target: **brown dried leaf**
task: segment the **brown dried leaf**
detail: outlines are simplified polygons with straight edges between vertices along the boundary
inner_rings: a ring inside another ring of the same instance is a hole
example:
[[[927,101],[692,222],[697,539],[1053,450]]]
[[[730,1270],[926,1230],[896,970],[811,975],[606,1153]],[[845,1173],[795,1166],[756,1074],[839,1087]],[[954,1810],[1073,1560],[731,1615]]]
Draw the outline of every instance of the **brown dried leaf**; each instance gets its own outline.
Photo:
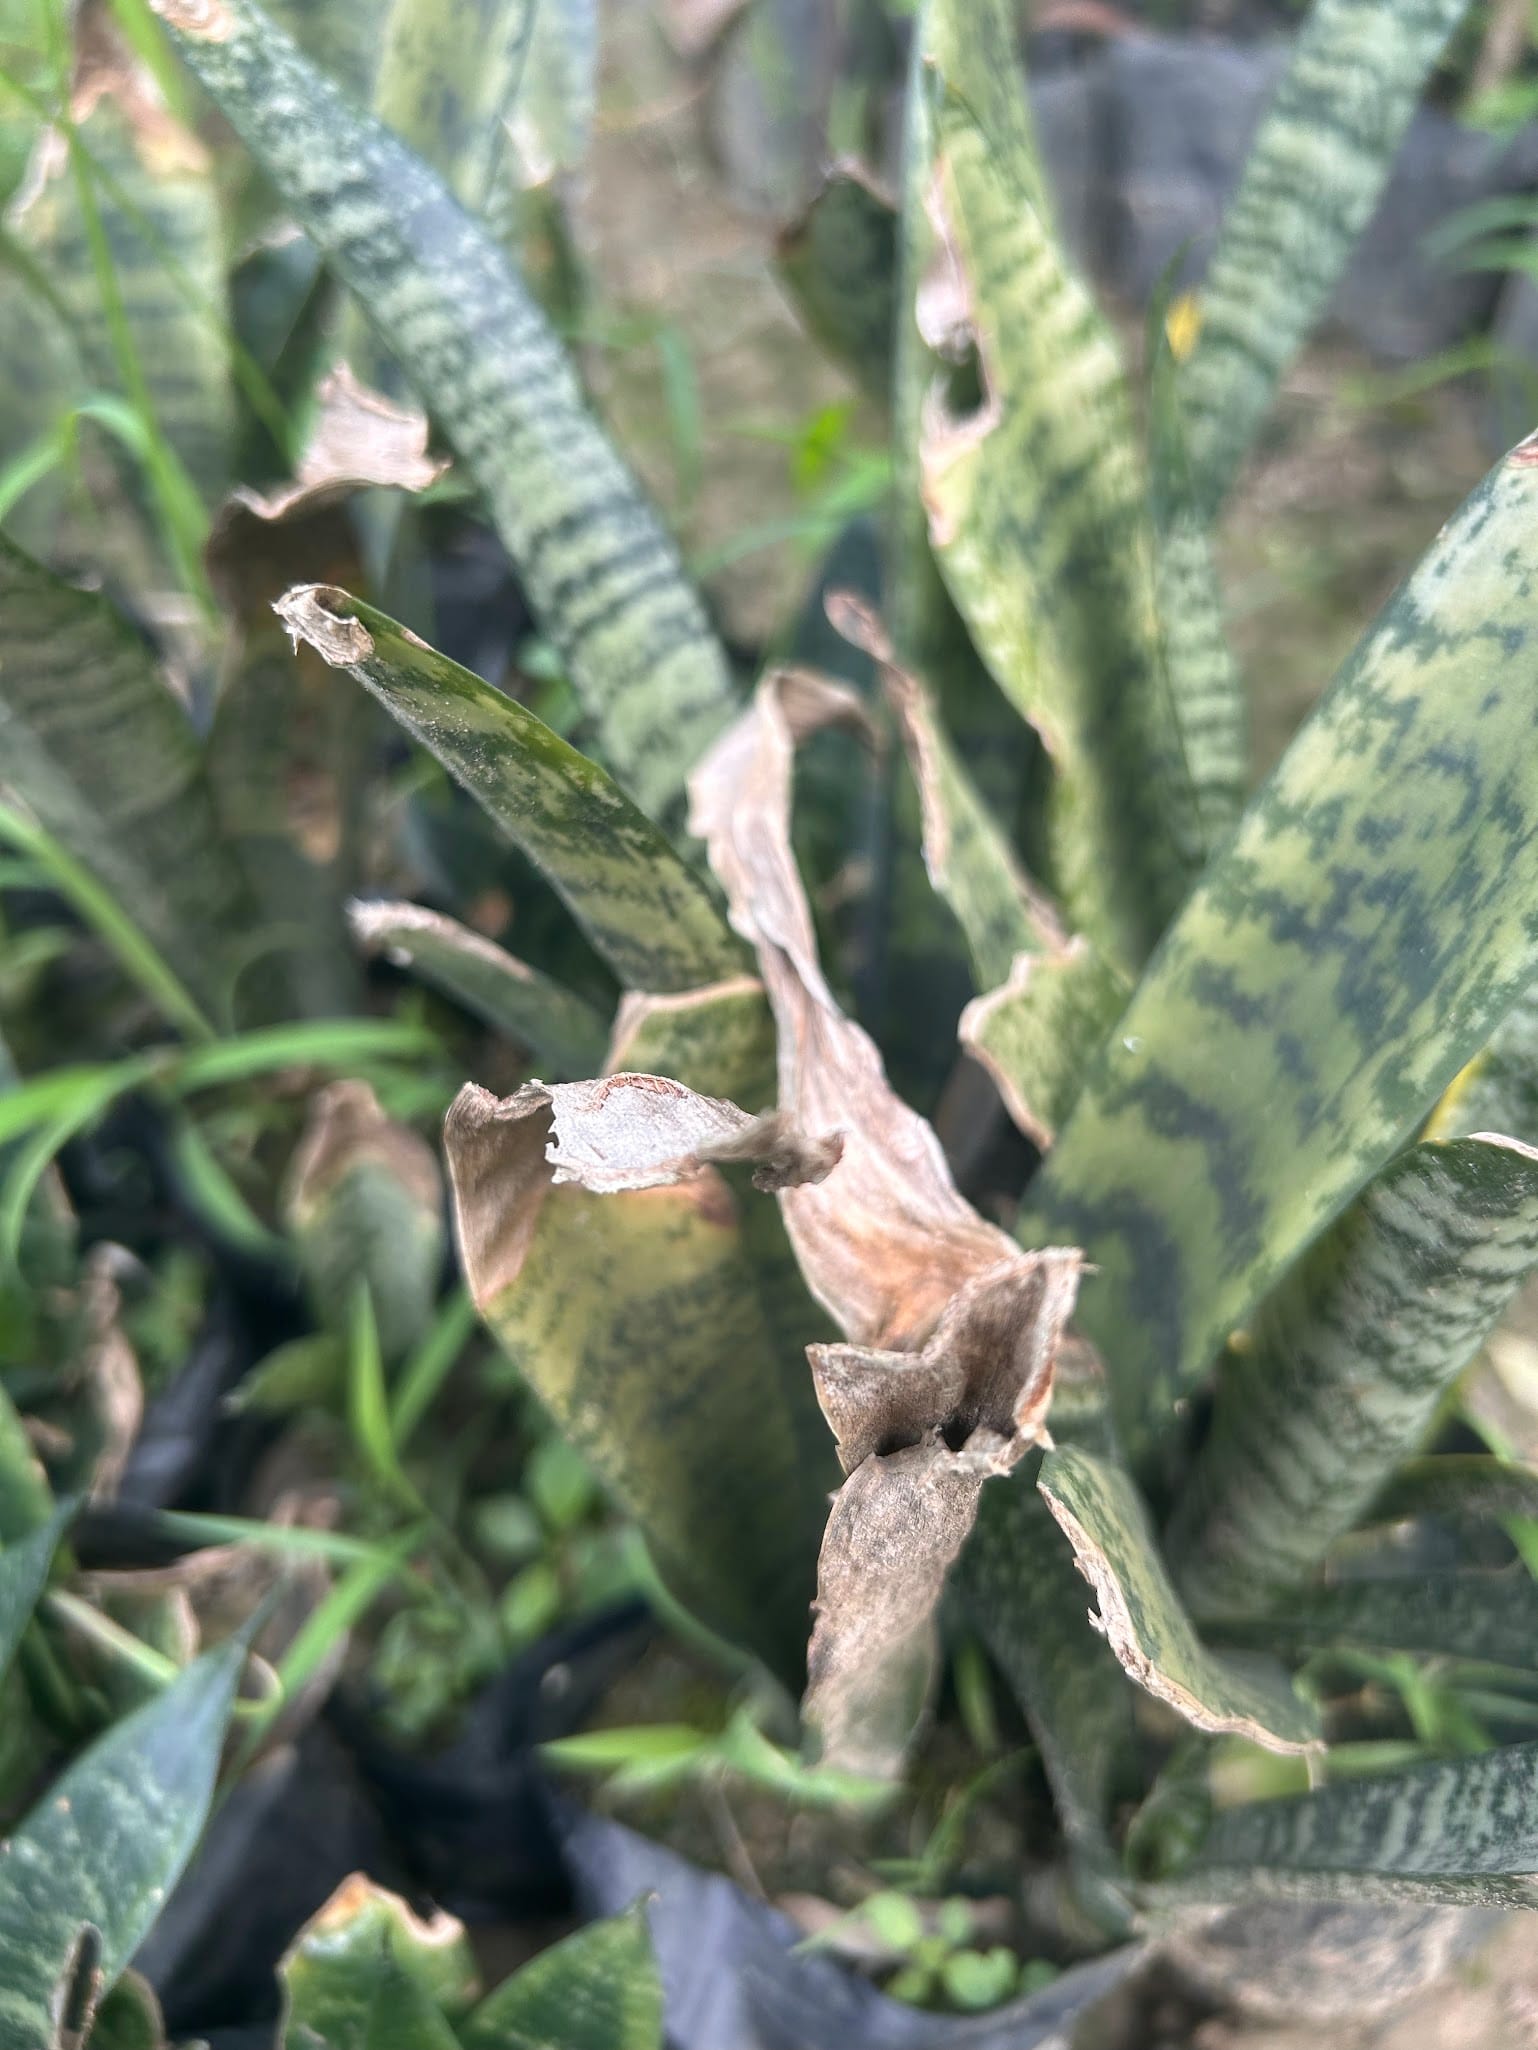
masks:
[[[1082,1259],[1072,1248],[1028,1253],[976,1214],[955,1188],[933,1130],[890,1089],[874,1042],[838,1009],[818,964],[811,917],[789,847],[792,760],[797,739],[848,712],[848,693],[799,672],[780,673],[762,683],[751,708],[708,754],[691,783],[692,823],[726,892],[733,926],[753,943],[778,1032],[779,1111],[795,1130],[844,1130],[844,1157],[826,1182],[785,1189],[781,1208],[808,1286],[842,1326],[849,1344],[811,1349],[818,1392],[850,1478],[836,1499],[823,1544],[806,1713],[829,1759],[855,1770],[890,1771],[901,1758],[928,1692],[934,1645],[933,1612],[947,1571],[972,1525],[983,1480],[1008,1470],[1042,1434],[1057,1347],[1075,1298]]]
[[[379,486],[418,493],[437,480],[449,465],[428,455],[429,425],[425,414],[415,407],[403,407],[362,383],[344,362],[330,372],[318,388],[319,407],[292,484],[268,496],[244,490],[235,499],[259,520],[271,522],[298,516],[360,489]]]

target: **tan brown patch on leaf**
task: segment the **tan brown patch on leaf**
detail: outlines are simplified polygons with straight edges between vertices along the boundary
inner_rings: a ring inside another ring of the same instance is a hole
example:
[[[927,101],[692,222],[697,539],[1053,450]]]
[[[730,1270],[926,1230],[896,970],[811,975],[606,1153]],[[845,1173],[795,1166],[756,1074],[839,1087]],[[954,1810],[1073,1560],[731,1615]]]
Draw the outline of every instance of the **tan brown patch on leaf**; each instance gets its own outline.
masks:
[[[767,677],[748,712],[717,743],[691,781],[691,821],[726,892],[732,925],[753,944],[778,1031],[779,1111],[797,1131],[844,1130],[844,1158],[824,1182],[785,1189],[781,1209],[807,1284],[844,1330],[847,1344],[811,1352],[818,1391],[850,1479],[836,1499],[825,1540],[806,1714],[830,1761],[865,1771],[896,1768],[928,1692],[934,1645],[933,1612],[945,1575],[971,1524],[983,1479],[1010,1468],[1042,1434],[1058,1344],[1076,1295],[1082,1257],[1073,1248],[1027,1253],[973,1210],[955,1188],[932,1128],[890,1089],[874,1042],[838,1009],[819,966],[809,908],[789,848],[791,777],[796,739],[847,713],[847,693],[798,673]]]

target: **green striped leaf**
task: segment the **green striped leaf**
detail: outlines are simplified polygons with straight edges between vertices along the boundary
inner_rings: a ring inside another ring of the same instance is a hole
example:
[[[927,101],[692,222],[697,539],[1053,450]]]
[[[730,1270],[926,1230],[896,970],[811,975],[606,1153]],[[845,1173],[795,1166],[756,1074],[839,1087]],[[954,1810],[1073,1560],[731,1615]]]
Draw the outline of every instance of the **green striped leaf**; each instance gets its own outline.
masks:
[[[564,10],[558,0],[548,8],[534,0],[393,0],[385,27],[373,97],[374,115],[432,168],[467,209],[483,210],[505,139],[505,125],[519,93],[538,19],[547,13],[559,19]]]
[[[1538,1588],[1522,1566],[1493,1571],[1447,1572],[1411,1577],[1349,1579],[1284,1596],[1254,1614],[1213,1617],[1212,1629],[1225,1642],[1293,1653],[1339,1647],[1414,1653],[1465,1660],[1527,1671],[1538,1669]]]
[[[570,364],[523,284],[489,234],[459,208],[440,180],[382,127],[354,110],[248,0],[153,0],[188,61],[343,283],[353,292],[477,480],[545,631],[557,646],[598,734],[605,759],[645,809],[660,811],[679,797],[688,769],[729,715],[734,701],[724,656],[655,514],[586,407]]]
[[[432,752],[546,876],[622,983],[659,992],[681,991],[731,975],[743,966],[744,953],[700,878],[601,768],[581,755],[522,706],[434,651],[389,619],[343,592],[318,586],[296,589],[280,602],[279,613],[294,635],[365,686],[404,728]]]
[[[1530,715],[1538,651],[1530,594],[1538,497],[1538,449],[1525,444],[1479,487],[1363,641],[1195,893],[1099,1056],[1074,1113],[1031,1192],[1027,1243],[1078,1243],[1101,1271],[1083,1289],[1079,1321],[1105,1360],[1118,1420],[1130,1444],[1169,1429],[1173,1405],[1306,1245],[1400,1147],[1532,978],[1538,963],[1538,771]]]
[[[1222,1366],[1213,1425],[1184,1495],[1175,1542],[1182,1587],[1199,1612],[1234,1613],[1301,1582],[1368,1508],[1383,1482],[1426,1436],[1439,1405],[1538,1260],[1538,1154],[1511,1141],[1480,1138],[1419,1145],[1392,1163],[1300,1263]]]
[[[724,1099],[756,1113],[774,1109],[777,1090],[775,1033],[762,984],[747,975],[672,997],[631,993],[621,1000],[605,1071],[658,1074],[676,1079],[699,1093]]]
[[[931,54],[941,77],[937,190],[949,237],[947,289],[933,286],[923,301],[930,340],[953,355],[970,344],[978,356],[981,402],[957,412],[938,386],[927,400],[921,458],[931,543],[952,595],[998,684],[1040,735],[1053,769],[1048,821],[1055,883],[1073,923],[1123,970],[1139,966],[1185,894],[1192,872],[1181,845],[1190,799],[1159,648],[1152,545],[1144,480],[1117,346],[1089,295],[1067,268],[1039,200],[1039,178],[1014,62],[1011,11],[991,0],[986,7],[936,6]]]
[[[412,973],[533,1054],[542,1071],[555,1080],[590,1075],[601,1066],[608,1034],[600,1014],[585,1000],[524,963],[487,938],[443,914],[412,903],[359,900],[348,908],[352,933],[364,950]]]
[[[249,921],[241,880],[222,844],[191,727],[154,667],[148,652],[104,598],[76,589],[42,568],[0,536],[0,737],[5,779],[42,825],[87,867],[215,1017],[227,1014],[233,981],[233,945]]]
[[[1158,614],[1165,673],[1173,703],[1191,797],[1186,858],[1199,868],[1212,856],[1240,818],[1249,782],[1247,708],[1243,684],[1227,639],[1222,600],[1209,535],[1190,462],[1178,383],[1179,369],[1167,330],[1167,294],[1159,293],[1150,312],[1148,329],[1151,370],[1149,396],[1150,492]]]
[[[993,1079],[1014,1122],[1044,1152],[1075,1107],[1091,1062],[1128,1001],[1127,983],[1086,941],[1077,937],[1049,952],[1019,956],[1007,980],[998,988],[974,999],[961,1014],[958,1039]]]
[[[1117,1763],[1133,1751],[1133,1693],[1105,1639],[1086,1625],[1086,1588],[1059,1530],[1034,1484],[1039,1465],[988,1484],[982,1492],[977,1521],[952,1575],[952,1585],[966,1615],[1005,1678],[1032,1730],[1067,1838],[1079,1860],[1103,1879],[1115,1870],[1109,1832]]]
[[[301,1930],[279,1966],[285,1999],[283,2050],[458,2050],[458,2038],[450,2020],[468,2011],[478,1990],[475,1963],[461,1925],[445,1913],[422,1921],[402,1900],[358,1874],[348,1879]]]
[[[1095,1590],[1101,1630],[1125,1670],[1138,1684],[1201,1730],[1239,1734],[1276,1751],[1302,1751],[1322,1741],[1317,1714],[1294,1693],[1284,1674],[1264,1663],[1246,1664],[1214,1654],[1201,1643],[1165,1572],[1144,1506],[1131,1479],[1113,1463],[1077,1446],[1065,1446],[1046,1456],[1037,1487],[1071,1543],[1079,1569]]]
[[[99,1933],[100,1990],[110,1988],[145,1937],[193,1854],[208,1813],[224,1736],[246,1652],[237,1640],[189,1666],[162,1694],[109,1729],[56,1783],[0,1849],[0,2036],[17,2050],[55,2050],[54,1997],[74,1966],[83,1929]]]
[[[872,397],[888,400],[892,389],[899,267],[898,220],[894,204],[857,160],[845,157],[832,165],[805,212],[781,234],[775,251],[778,271],[808,332]]]
[[[1442,1454],[1407,1461],[1372,1503],[1365,1521],[1380,1522],[1425,1515],[1479,1521],[1494,1517],[1513,1516],[1538,1519],[1538,1468],[1480,1454]]]
[[[526,2050],[526,2046],[550,2046],[550,2050],[662,2050],[662,1991],[643,1908],[638,1905],[623,1915],[594,1923],[539,1954],[482,2002],[462,2024],[459,2034],[465,2050]]]
[[[760,1287],[775,1271],[759,1269],[760,1241],[724,1178],[708,1167],[677,1186],[596,1195],[570,1179],[550,1187],[550,1117],[523,1097],[501,1102],[467,1087],[450,1111],[444,1134],[463,1268],[474,1302],[519,1374],[644,1533],[658,1567],[676,1595],[724,1635],[753,1648],[781,1675],[799,1682],[828,1493],[837,1480],[830,1437],[817,1411],[803,1349],[819,1325],[788,1342]],[[748,1192],[740,1201],[774,1215],[768,1198]]]
[[[1468,0],[1317,0],[1296,42],[1285,77],[1254,145],[1201,295],[1201,329],[1183,381],[1198,499],[1208,516],[1219,506],[1251,446],[1285,369],[1325,310],[1352,247],[1371,217],[1430,71],[1468,7]]]
[[[1538,1742],[1410,1769],[1392,1777],[1354,1779],[1298,1797],[1239,1806],[1218,1815],[1190,1866],[1158,1895],[1193,1898],[1405,1899],[1532,1908],[1538,1899]]]
[[[75,1512],[75,1503],[61,1504],[47,1523],[0,1548],[0,1680],[3,1680],[46,1585],[56,1551]]]

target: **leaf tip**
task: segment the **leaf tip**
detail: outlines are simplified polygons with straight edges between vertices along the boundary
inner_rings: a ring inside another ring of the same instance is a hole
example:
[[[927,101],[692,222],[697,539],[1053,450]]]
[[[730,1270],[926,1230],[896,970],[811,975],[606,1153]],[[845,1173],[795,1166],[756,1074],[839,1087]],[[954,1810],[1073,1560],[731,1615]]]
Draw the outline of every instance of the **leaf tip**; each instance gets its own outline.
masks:
[[[346,593],[330,586],[296,586],[274,602],[273,610],[282,621],[295,648],[305,641],[332,667],[350,667],[367,659],[374,652],[374,641],[362,622],[344,610],[351,602]]]

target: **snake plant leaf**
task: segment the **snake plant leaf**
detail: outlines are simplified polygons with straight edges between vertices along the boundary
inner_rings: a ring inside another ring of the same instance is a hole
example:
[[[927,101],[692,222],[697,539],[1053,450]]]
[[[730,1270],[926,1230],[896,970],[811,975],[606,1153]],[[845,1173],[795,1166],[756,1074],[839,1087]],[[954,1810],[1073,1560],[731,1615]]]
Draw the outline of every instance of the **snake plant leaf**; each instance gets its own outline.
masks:
[[[424,1921],[396,1896],[357,1873],[345,1881],[296,1936],[278,1968],[285,1999],[283,2050],[457,2050],[458,2038],[451,2023],[469,2011],[479,1991],[478,1975],[464,1930],[454,1918],[441,1912]]]
[[[1088,294],[1066,268],[1048,222],[1031,201],[1035,174],[1023,114],[995,130],[981,126],[966,95],[985,44],[968,36],[969,63],[944,77],[936,199],[947,231],[946,268],[920,303],[930,340],[943,355],[977,354],[982,399],[959,409],[937,384],[925,414],[922,485],[935,555],[975,641],[1000,686],[1041,737],[1053,770],[1048,819],[1054,882],[1072,922],[1125,971],[1140,965],[1185,894],[1192,874],[1180,837],[1191,803],[1159,647],[1151,532],[1130,406],[1114,341]]]
[[[1133,1692],[1103,1636],[1085,1626],[1085,1584],[1036,1485],[1040,1460],[984,1488],[976,1524],[954,1572],[953,1582],[961,1607],[1003,1675],[1031,1728],[1069,1843],[1088,1873],[1104,1883],[1116,1863],[1108,1834],[1117,1763],[1133,1751]],[[1113,1926],[1125,1919],[1111,1908]]]
[[[47,1522],[0,1548],[0,1681],[4,1677],[46,1585],[57,1549],[77,1509],[73,1501],[59,1505]]]
[[[341,1079],[314,1095],[288,1174],[281,1204],[320,1322],[335,1333],[345,1330],[358,1283],[366,1284],[373,1307],[381,1355],[386,1365],[397,1364],[422,1336],[432,1318],[443,1264],[443,1188],[435,1150],[409,1128],[386,1116],[369,1084]]]
[[[1437,1408],[1538,1261],[1538,1151],[1489,1136],[1417,1146],[1392,1163],[1296,1266],[1222,1367],[1212,1427],[1184,1495],[1173,1546],[1186,1596],[1198,1610],[1231,1613],[1301,1583],[1368,1507],[1384,1480],[1427,1436]]]
[[[353,936],[365,952],[408,970],[531,1053],[557,1080],[590,1074],[602,1063],[608,1033],[602,1017],[587,1001],[505,951],[483,935],[434,910],[408,902],[360,900],[348,906]],[[621,1063],[656,1072],[671,1072],[647,1060]]]
[[[892,1091],[874,1042],[839,1010],[818,963],[815,932],[789,842],[795,745],[829,723],[863,717],[863,706],[844,688],[802,671],[778,671],[762,681],[751,707],[706,756],[690,782],[691,821],[725,890],[735,928],[752,939],[778,1036],[780,1116],[805,1133],[843,1132],[843,1155],[827,1179],[783,1188],[780,1210],[809,1289],[838,1322],[848,1343],[810,1350],[820,1400],[846,1474],[823,1540],[804,1718],[820,1740],[824,1763],[872,1777],[896,1771],[926,1700],[934,1665],[934,1613],[947,1572],[969,1531],[984,1480],[1013,1467],[1040,1435],[1065,1322],[1078,1285],[1078,1253],[1063,1246],[1012,1259],[1002,1236],[958,1194],[932,1128]]]
[[[817,1545],[835,1469],[824,1434],[822,1458],[815,1457],[816,1412],[803,1356],[781,1346],[760,1302],[752,1252],[733,1196],[717,1171],[704,1165],[681,1184],[596,1195],[572,1180],[557,1188],[548,1157],[553,1115],[537,1090],[501,1103],[472,1086],[461,1093],[448,1117],[445,1139],[462,1265],[474,1302],[521,1376],[644,1532],[659,1570],[680,1598],[731,1639],[751,1647],[794,1683],[802,1667]]]
[[[1248,719],[1244,687],[1228,639],[1208,523],[1203,514],[1190,459],[1179,385],[1180,367],[1169,336],[1168,294],[1160,292],[1149,312],[1149,474],[1160,641],[1191,795],[1190,813],[1184,820],[1188,859],[1203,867],[1239,820],[1248,786]]]
[[[292,590],[277,609],[293,636],[360,681],[402,726],[431,751],[549,879],[595,947],[623,984],[660,992],[684,991],[741,971],[743,953],[702,881],[608,776],[517,703],[434,651],[394,622],[341,591],[317,586]]]
[[[1486,1044],[1455,1078],[1427,1124],[1426,1137],[1451,1138],[1487,1131],[1509,1133],[1523,1142],[1538,1145],[1538,990],[1528,989],[1501,1021]]]
[[[1089,1065],[1129,1000],[1126,982],[1080,935],[1047,952],[1019,955],[1003,985],[971,1000],[957,1026],[959,1041],[991,1076],[1013,1121],[1044,1152],[1077,1103]]]
[[[1393,1776],[1349,1780],[1302,1796],[1238,1806],[1218,1814],[1191,1864],[1159,1894],[1201,1900],[1264,1898],[1445,1901],[1455,1905],[1534,1906],[1538,1895],[1538,1742],[1411,1768]]]
[[[1250,1645],[1291,1653],[1341,1647],[1413,1653],[1530,1671],[1538,1667],[1538,1589],[1522,1566],[1504,1569],[1452,1571],[1415,1576],[1351,1578],[1284,1594],[1257,1611],[1212,1618],[1211,1631],[1226,1644]]]
[[[168,2050],[168,2040],[159,2003],[151,1986],[137,1973],[128,1971],[101,2002],[90,2032],[88,2050]]]
[[[335,80],[358,104],[367,104],[373,90],[382,53],[392,0],[356,0],[348,8],[317,7],[312,0],[272,0],[267,11],[278,28],[293,38],[306,57],[329,78]]]
[[[183,54],[340,278],[353,292],[480,485],[542,625],[559,650],[611,767],[645,810],[663,811],[679,793],[689,766],[730,714],[734,700],[726,662],[657,516],[585,406],[571,365],[513,268],[486,230],[460,209],[440,180],[386,130],[353,109],[249,0],[153,0]]]
[[[94,874],[214,1017],[226,1015],[233,980],[232,941],[249,922],[241,878],[223,844],[192,730],[143,646],[103,597],[75,589],[0,537],[0,774],[42,825]]]
[[[776,249],[776,268],[809,334],[853,377],[860,388],[878,400],[889,399],[892,388],[899,266],[898,219],[894,202],[858,160],[845,157],[832,164],[804,213],[780,234]]]
[[[211,157],[199,138],[167,109],[153,80],[99,18],[78,34],[70,100],[76,131],[90,157],[92,196],[115,276],[122,319],[157,427],[205,503],[225,491],[231,475],[235,413],[228,334],[207,312],[228,306],[224,234]],[[45,277],[60,326],[50,340],[51,368],[64,403],[125,388],[120,339],[104,296],[76,176],[65,151],[46,150],[9,220],[16,242]],[[29,441],[49,422],[47,414],[15,419]]]
[[[1101,1270],[1085,1290],[1079,1321],[1105,1360],[1124,1443],[1135,1449],[1170,1426],[1171,1408],[1301,1251],[1399,1149],[1534,976],[1538,874],[1538,759],[1530,742],[1529,689],[1538,661],[1529,590],[1538,495],[1538,447],[1525,443],[1475,492],[1365,638],[1199,886],[1094,1064],[1076,1108],[1030,1194],[1027,1242],[1074,1241]]]
[[[640,1072],[672,1077],[701,1094],[725,1099],[755,1113],[773,1108],[776,1091],[776,1054],[774,1030],[760,981],[747,974],[672,997],[627,992],[616,1014],[605,1072]]]
[[[483,210],[506,136],[506,123],[520,90],[540,15],[562,15],[560,0],[548,9],[537,0],[392,0],[386,21],[372,103],[375,116],[432,168],[467,209]]]
[[[1375,1523],[1425,1515],[1479,1521],[1508,1516],[1538,1519],[1538,1467],[1480,1454],[1441,1454],[1406,1461],[1372,1503],[1363,1521]]]
[[[459,2036],[465,2050],[609,2050],[662,2050],[662,1989],[642,1906],[624,1914],[592,1924],[536,1956],[489,1995],[460,2025]]]
[[[194,1662],[157,1697],[110,1728],[69,1768],[0,1848],[0,1953],[7,1965],[0,1986],[0,2034],[18,2050],[54,2050],[53,1998],[75,1961],[83,1929],[96,1931],[98,1987],[104,1993],[122,1973],[193,1854],[209,1810],[221,1751],[245,1654],[238,1639]]]
[[[1096,1594],[1101,1628],[1122,1666],[1138,1684],[1201,1730],[1239,1734],[1271,1750],[1303,1752],[1322,1740],[1316,1713],[1296,1695],[1283,1674],[1218,1656],[1203,1646],[1163,1567],[1144,1506],[1130,1477],[1113,1463],[1077,1446],[1065,1446],[1047,1455],[1037,1487],[1073,1547],[1076,1563]]]
[[[1225,496],[1251,446],[1285,369],[1323,313],[1356,240],[1372,215],[1429,74],[1468,7],[1468,0],[1317,0],[1297,38],[1285,76],[1250,153],[1202,291],[1200,331],[1182,383],[1199,502],[1210,517]]]

